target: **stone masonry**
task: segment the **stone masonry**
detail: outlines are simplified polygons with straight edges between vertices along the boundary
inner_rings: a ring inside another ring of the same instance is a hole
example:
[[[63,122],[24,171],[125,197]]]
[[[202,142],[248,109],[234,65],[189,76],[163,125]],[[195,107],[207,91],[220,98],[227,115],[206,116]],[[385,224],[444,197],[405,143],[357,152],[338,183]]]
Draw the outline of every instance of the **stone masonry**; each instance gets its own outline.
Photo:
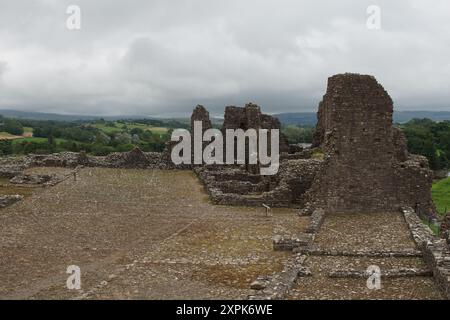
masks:
[[[325,162],[310,190],[310,195],[314,202],[325,209],[328,213],[337,212],[368,212],[397,211],[401,205],[418,206],[432,215],[434,211],[430,193],[432,180],[432,174],[424,157],[409,155],[406,148],[406,141],[402,133],[392,125],[393,101],[373,76],[354,74],[341,74],[329,77],[327,91],[319,106],[317,127],[312,147],[320,148],[325,155]]]
[[[303,149],[288,144],[284,136],[280,133],[280,165],[278,174],[271,176],[260,176],[258,165],[203,165],[197,166],[185,165],[175,166],[171,161],[170,153],[173,142],[169,142],[164,153],[145,153],[137,148],[129,152],[111,154],[105,157],[94,157],[81,153],[66,152],[52,155],[31,155],[20,158],[8,158],[0,160],[0,176],[12,178],[22,173],[26,168],[37,166],[75,167],[80,166],[119,168],[162,169],[194,169],[214,202],[219,204],[259,206],[263,204],[282,207],[295,206],[303,209],[308,214],[321,207],[327,214],[335,212],[367,212],[396,211],[402,206],[410,206],[433,217],[434,208],[431,198],[432,175],[426,158],[408,154],[404,135],[392,125],[393,102],[385,90],[372,76],[355,74],[341,74],[329,77],[327,91],[319,105],[317,126],[312,149]],[[251,102],[242,107],[226,106],[222,131],[229,129],[282,129],[279,120],[261,112],[260,107]],[[193,111],[191,121],[202,121],[203,131],[212,127],[208,111],[199,104]],[[321,153],[323,157],[312,157]]]

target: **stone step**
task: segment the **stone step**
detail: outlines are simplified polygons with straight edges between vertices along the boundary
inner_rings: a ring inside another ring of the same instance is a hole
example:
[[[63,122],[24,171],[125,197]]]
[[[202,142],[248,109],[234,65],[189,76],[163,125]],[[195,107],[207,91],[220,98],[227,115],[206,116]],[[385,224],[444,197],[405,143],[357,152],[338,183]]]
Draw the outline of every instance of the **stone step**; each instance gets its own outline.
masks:
[[[269,188],[269,184],[261,182],[256,184],[248,181],[226,180],[228,181],[217,181],[212,184],[215,187],[219,189],[224,193],[245,194],[260,194],[264,192],[270,191]]]
[[[342,250],[326,249],[316,248],[312,247],[312,248],[305,249],[301,252],[311,255],[318,256],[334,256],[367,257],[422,257],[422,252],[418,250],[413,249],[409,250],[388,250],[384,251],[374,250]],[[302,250],[294,249],[294,251],[300,251]]]
[[[412,277],[430,277],[434,275],[431,270],[423,268],[397,268],[399,269],[380,270],[380,276],[387,278]],[[349,269],[336,269],[329,272],[328,276],[331,278],[367,278],[374,274],[373,273],[361,270]]]

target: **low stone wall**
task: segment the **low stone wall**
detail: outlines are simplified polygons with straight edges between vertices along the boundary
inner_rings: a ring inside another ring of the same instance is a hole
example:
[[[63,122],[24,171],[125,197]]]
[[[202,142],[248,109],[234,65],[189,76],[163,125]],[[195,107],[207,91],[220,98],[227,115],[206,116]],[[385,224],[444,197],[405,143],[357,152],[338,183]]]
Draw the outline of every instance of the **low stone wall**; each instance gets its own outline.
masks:
[[[400,269],[382,270],[380,276],[386,278],[412,277],[416,277],[433,276],[432,272],[428,269],[418,268],[404,268]],[[331,271],[328,275],[331,278],[360,278],[367,279],[372,273],[365,271],[350,269],[336,269]]]
[[[300,249],[300,251],[304,251],[308,249],[312,243],[314,239],[314,235],[305,233],[300,233],[294,237],[290,236],[286,236],[278,235],[274,236],[273,241],[273,249],[276,251],[291,251],[295,249]]]
[[[208,166],[194,167],[193,169],[204,185],[206,191],[210,196],[213,202],[217,204],[228,205],[236,205],[259,206],[265,204],[274,207],[301,207],[303,201],[302,197],[311,185],[314,179],[315,175],[322,163],[322,160],[310,159],[301,159],[297,160],[286,160],[281,162],[278,174],[271,176],[263,176],[246,171],[245,166]]]
[[[138,147],[128,152],[118,153],[113,153],[107,156],[90,156],[83,152],[76,153],[74,152],[66,152],[44,155],[34,155],[32,154],[18,158],[5,158],[0,160],[0,176],[11,178],[28,168],[35,167],[56,167],[75,168],[80,165],[88,167],[123,168],[137,168],[148,169],[157,168],[168,169],[174,167],[164,159],[168,158],[164,153],[150,152],[142,152]],[[183,169],[184,165],[178,168]]]
[[[436,238],[430,228],[423,223],[413,209],[409,207],[402,207],[401,210],[410,230],[412,238],[418,247],[422,250],[426,244],[431,242],[436,239]]]
[[[22,200],[23,200],[23,196],[19,195],[3,195],[5,196],[0,196],[0,208],[3,208],[11,205]]]
[[[299,276],[306,276],[310,274],[304,266],[307,256],[300,254],[294,254],[287,262],[282,272],[276,274],[271,277],[266,277],[263,279],[257,279],[257,283],[252,283],[252,288],[260,290],[255,290],[255,293],[248,298],[251,300],[276,300],[283,299],[292,287]]]
[[[359,257],[375,257],[379,258],[388,257],[422,257],[422,251],[413,249],[408,249],[392,251],[392,250],[387,251],[373,250],[343,250],[323,249],[312,246],[311,248],[304,250],[298,249],[294,249],[294,252],[299,252],[314,256],[336,256]]]
[[[310,222],[305,231],[307,233],[317,233],[321,226],[324,220],[325,216],[325,211],[322,209],[315,209],[310,218]]]
[[[439,239],[425,245],[424,250],[424,257],[425,261],[432,271],[435,280],[437,284],[447,298],[450,299],[450,249],[448,243],[443,239]]]
[[[57,176],[55,174],[49,175],[33,175],[21,173],[20,173],[9,180],[12,184],[16,184],[37,185],[43,185],[51,182],[57,180]]]
[[[450,213],[447,213],[441,223],[440,228],[440,234],[443,239],[450,231]]]
[[[437,284],[447,299],[450,299],[450,245],[446,239],[439,239],[433,235],[432,231],[425,225],[421,221],[412,208],[408,207],[403,207],[401,210],[410,229],[413,238],[418,247],[422,250],[424,259],[427,265],[430,269]]]

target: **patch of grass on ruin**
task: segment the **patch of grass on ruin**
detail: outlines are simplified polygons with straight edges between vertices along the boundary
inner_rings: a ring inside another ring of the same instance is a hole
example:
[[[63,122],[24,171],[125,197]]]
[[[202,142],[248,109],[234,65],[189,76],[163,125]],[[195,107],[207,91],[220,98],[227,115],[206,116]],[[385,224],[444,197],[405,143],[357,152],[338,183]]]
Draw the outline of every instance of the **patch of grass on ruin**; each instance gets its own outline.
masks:
[[[318,149],[314,150],[311,156],[312,160],[313,159],[323,160],[324,158],[324,154],[322,150]]]
[[[446,212],[450,212],[450,176],[449,178],[443,179],[433,183],[432,190],[432,194],[433,200],[435,204],[440,215],[444,215]]]
[[[434,224],[428,224],[428,225],[432,231],[436,236],[439,236],[440,232],[440,229],[438,225]]]

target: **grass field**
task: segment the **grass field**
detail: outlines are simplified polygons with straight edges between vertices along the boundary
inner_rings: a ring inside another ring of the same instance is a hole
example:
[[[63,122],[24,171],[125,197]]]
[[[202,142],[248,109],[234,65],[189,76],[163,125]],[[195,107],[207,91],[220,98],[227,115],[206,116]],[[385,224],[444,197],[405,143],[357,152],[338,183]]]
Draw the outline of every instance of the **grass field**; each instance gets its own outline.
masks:
[[[9,133],[5,132],[0,132],[0,140],[14,140],[19,139],[32,137],[33,135],[33,128],[29,127],[23,127],[24,131],[23,135],[19,136],[20,135],[13,135]]]
[[[445,210],[450,211],[450,177],[445,179],[441,180],[438,181],[433,184],[432,191],[432,195],[434,203],[435,203],[439,213],[444,215]]]
[[[10,134],[11,133],[4,132],[0,132],[0,140],[9,140],[17,138],[18,137]]]
[[[13,141],[25,138],[29,138],[33,136],[33,135],[32,131],[25,131],[22,136],[15,135],[5,132],[0,132],[0,140],[13,140]]]
[[[147,130],[153,132],[153,133],[162,134],[167,133],[168,129],[164,127],[156,127],[148,125],[143,124],[131,123],[126,123],[126,127],[130,130],[134,128],[139,128],[143,130]],[[93,124],[92,126],[101,130],[105,132],[106,133],[119,132],[123,130],[123,128],[124,124],[118,123],[116,121],[116,127],[107,126],[104,124]]]
[[[25,142],[35,142],[40,143],[49,141],[48,140],[47,138],[35,137],[24,137],[22,138],[18,138],[13,140],[12,143],[13,145],[18,143]],[[55,141],[57,144],[63,142],[67,141],[67,140],[59,138],[55,138]]]

